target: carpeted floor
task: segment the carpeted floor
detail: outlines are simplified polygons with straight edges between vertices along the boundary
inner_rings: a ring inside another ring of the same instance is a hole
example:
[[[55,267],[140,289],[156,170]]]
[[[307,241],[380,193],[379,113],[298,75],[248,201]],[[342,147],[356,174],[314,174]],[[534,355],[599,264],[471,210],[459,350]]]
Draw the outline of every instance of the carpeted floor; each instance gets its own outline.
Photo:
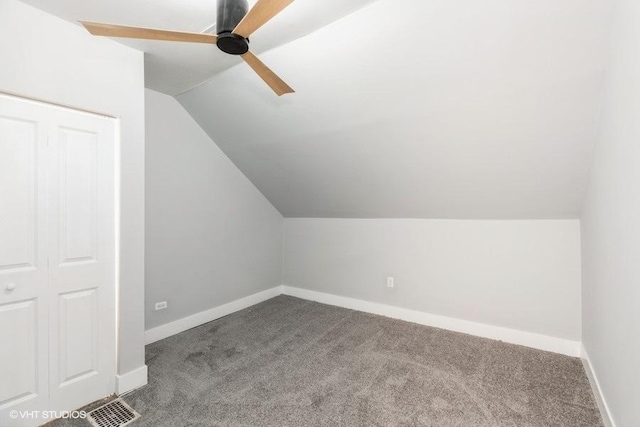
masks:
[[[435,427],[518,426],[603,426],[580,360],[555,354],[287,297],[282,296],[148,346],[149,385],[126,396],[125,400],[143,416],[131,426],[431,426]]]

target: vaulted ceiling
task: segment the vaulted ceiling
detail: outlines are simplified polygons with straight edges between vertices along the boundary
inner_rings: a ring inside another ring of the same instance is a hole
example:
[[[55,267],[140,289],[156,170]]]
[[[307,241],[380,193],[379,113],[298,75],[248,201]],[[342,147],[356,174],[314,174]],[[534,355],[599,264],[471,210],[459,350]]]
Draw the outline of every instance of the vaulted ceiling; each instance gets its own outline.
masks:
[[[296,0],[288,9],[252,36],[252,48],[265,54],[260,57],[298,92],[278,99],[241,61],[216,51],[214,47],[155,42],[125,42],[147,51],[148,86],[176,96],[180,103],[245,174],[286,217],[404,217],[427,218],[573,218],[579,216],[597,127],[599,101],[607,57],[608,37],[614,3],[608,0]],[[215,22],[215,2],[168,0],[143,2],[79,0],[25,0],[30,3],[71,20],[82,19],[200,31]]]

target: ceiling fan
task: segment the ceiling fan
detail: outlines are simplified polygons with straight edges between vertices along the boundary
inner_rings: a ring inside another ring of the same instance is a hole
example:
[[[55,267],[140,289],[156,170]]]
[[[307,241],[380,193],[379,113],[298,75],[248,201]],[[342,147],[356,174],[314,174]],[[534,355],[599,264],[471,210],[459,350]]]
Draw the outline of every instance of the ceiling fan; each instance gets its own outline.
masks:
[[[249,36],[295,0],[258,0],[252,9],[248,11],[248,0],[218,0],[217,7],[217,35],[205,33],[195,33],[148,28],[125,26],[79,21],[92,35],[155,40],[216,44],[220,50],[228,54],[241,56],[244,60],[265,82],[278,96],[296,92],[263,63],[249,49]]]

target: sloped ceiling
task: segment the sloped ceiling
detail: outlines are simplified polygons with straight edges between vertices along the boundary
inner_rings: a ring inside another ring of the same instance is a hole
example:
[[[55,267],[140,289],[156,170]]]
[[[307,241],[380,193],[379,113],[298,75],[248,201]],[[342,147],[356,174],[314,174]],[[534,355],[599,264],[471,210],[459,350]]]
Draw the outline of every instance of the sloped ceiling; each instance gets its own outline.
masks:
[[[596,127],[613,3],[607,0],[381,0],[305,37],[266,53],[262,58],[297,90],[296,94],[277,98],[243,66],[224,71],[200,87],[176,97],[211,137],[286,217],[405,217],[428,218],[574,218],[579,216]]]
[[[216,21],[217,0],[21,0],[76,24],[80,20],[197,32],[216,32],[212,27]],[[115,39],[122,43],[145,52],[145,78],[147,87],[170,95],[175,95],[194,87],[218,73],[242,62],[240,58],[227,55],[219,51],[216,46],[210,45],[126,39]],[[373,1],[369,0],[304,0],[294,2],[278,16],[255,33],[251,39],[251,49],[258,53],[280,46],[305,35],[346,15]],[[256,0],[249,0],[250,5],[255,4]]]
[[[265,53],[260,57],[298,92],[278,99],[246,66],[210,47],[168,43],[125,41],[147,52],[147,87],[173,94],[206,81],[176,98],[273,204],[287,217],[361,217],[538,219],[579,217],[597,125],[599,101],[607,55],[608,35],[615,1],[601,0],[296,0],[287,10],[253,35],[252,48]],[[83,19],[199,31],[215,22],[215,0],[100,1],[96,0],[25,0],[30,3],[70,20]]]

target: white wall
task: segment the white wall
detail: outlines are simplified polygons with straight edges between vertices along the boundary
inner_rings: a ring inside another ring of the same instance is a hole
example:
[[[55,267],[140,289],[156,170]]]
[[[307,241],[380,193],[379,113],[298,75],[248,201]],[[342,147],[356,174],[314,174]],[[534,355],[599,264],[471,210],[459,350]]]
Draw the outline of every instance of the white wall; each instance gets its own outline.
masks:
[[[419,220],[404,219],[370,220],[329,219],[285,219],[284,281],[285,285],[426,312],[455,318],[500,326],[579,342],[581,334],[580,299],[580,247],[579,224],[577,220],[519,221]],[[395,276],[396,289],[389,290],[386,286],[386,276]]]
[[[282,262],[282,216],[222,152],[174,98],[147,89],[146,123],[147,127],[146,212],[146,328],[150,329],[280,285]],[[168,300],[168,310],[154,311],[154,303]]]
[[[14,0],[1,0],[0,8],[0,90],[47,101],[99,112],[120,118],[122,127],[121,172],[122,189],[121,198],[120,307],[121,326],[119,332],[119,373],[124,374],[144,365],[144,157],[144,73],[143,54],[115,42],[90,36],[84,29]]]
[[[634,426],[640,423],[640,318],[640,3],[636,0],[619,0],[616,21],[613,28],[612,56],[607,78],[600,125],[582,223],[583,289],[583,343],[617,426]]]

